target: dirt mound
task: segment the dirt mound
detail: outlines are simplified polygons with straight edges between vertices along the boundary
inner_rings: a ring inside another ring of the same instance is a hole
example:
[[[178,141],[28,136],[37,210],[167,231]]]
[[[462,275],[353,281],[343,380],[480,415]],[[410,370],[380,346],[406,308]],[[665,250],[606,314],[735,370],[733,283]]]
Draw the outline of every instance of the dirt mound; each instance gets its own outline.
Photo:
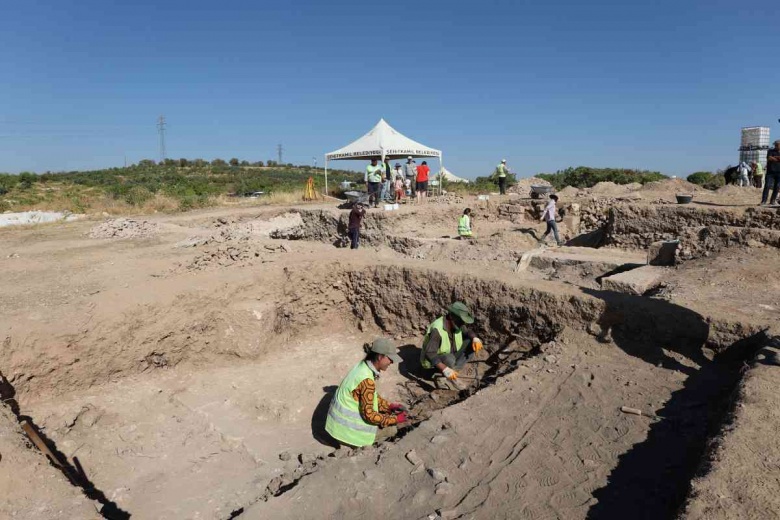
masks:
[[[703,191],[703,189],[699,186],[682,179],[667,179],[667,180],[651,182],[644,185],[641,190],[647,192],[653,192],[671,195],[678,193],[690,193]]]
[[[156,235],[159,231],[159,225],[145,220],[137,220],[131,219],[119,218],[106,221],[93,227],[89,233],[89,238],[102,239],[148,238]]]
[[[519,179],[516,185],[510,187],[507,191],[510,193],[515,193],[526,196],[530,191],[532,186],[536,185],[549,186],[552,184],[544,179],[534,177]]]
[[[220,228],[220,236],[226,240],[239,239],[253,236],[258,237],[268,237],[274,232],[288,230],[304,223],[300,213],[290,212],[269,219],[233,220],[221,217],[216,220],[215,227]]]
[[[575,187],[571,186],[568,186],[556,193],[562,198],[575,198],[583,194],[583,191]]]
[[[246,242],[237,242],[239,243],[223,244],[219,245],[195,257],[191,263],[185,267],[187,271],[198,271],[221,267],[250,265],[257,260],[269,261],[265,258],[267,254],[284,253],[289,252],[289,248],[283,244],[276,246],[267,245],[262,247]]]

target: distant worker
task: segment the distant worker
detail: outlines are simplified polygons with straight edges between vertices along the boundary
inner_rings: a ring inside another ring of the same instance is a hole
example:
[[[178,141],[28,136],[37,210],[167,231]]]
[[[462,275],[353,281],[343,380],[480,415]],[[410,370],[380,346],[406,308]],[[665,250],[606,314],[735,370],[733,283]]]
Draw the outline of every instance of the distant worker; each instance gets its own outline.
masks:
[[[417,167],[414,160],[413,160],[412,156],[409,156],[405,165],[404,166],[404,172],[405,176],[409,183],[411,189],[410,196],[414,197],[415,195],[414,187],[415,185],[417,174]]]
[[[473,236],[471,225],[471,208],[466,208],[463,213],[459,219],[458,224],[458,234],[460,238],[472,238]]]
[[[375,379],[393,363],[400,363],[401,359],[393,342],[385,338],[377,338],[370,344],[364,344],[365,358],[355,365],[342,381],[332,399],[327,415],[325,429],[331,437],[340,443],[353,447],[371,446],[375,441],[378,429],[405,423],[407,419],[404,406],[398,403],[389,403],[377,394]]]
[[[498,178],[500,194],[503,195],[506,193],[506,188],[507,176],[508,170],[506,164],[506,159],[503,159],[497,166],[495,172],[495,176]]]
[[[360,230],[363,218],[365,217],[365,209],[362,203],[357,202],[349,213],[348,233],[351,243],[351,249],[358,249],[359,247]]]
[[[369,198],[369,206],[373,200],[374,208],[378,206],[384,169],[383,166],[378,164],[378,158],[372,158],[370,163],[366,168],[366,174],[365,179],[367,183]]]
[[[558,246],[564,245],[560,239],[556,219],[556,204],[558,200],[558,196],[554,194],[550,194],[548,202],[544,210],[540,220],[545,221],[547,225],[546,231],[539,240],[539,244],[544,244],[549,234],[553,232],[555,240]]]
[[[474,316],[464,302],[456,301],[449,306],[446,313],[435,320],[428,327],[423,341],[421,355],[421,367],[427,371],[434,371],[433,378],[443,377],[452,382],[456,381],[461,370],[483,347],[482,341],[471,331],[466,329],[465,325],[474,324]]]
[[[741,161],[738,167],[738,175],[739,173],[738,182],[739,187],[747,187],[750,185],[749,180],[749,168],[746,162]]]
[[[416,196],[417,203],[423,203],[427,202],[427,194],[430,170],[426,161],[423,161],[421,165],[417,169],[416,188],[415,186]]]
[[[755,187],[762,189],[764,185],[764,181],[765,171],[764,166],[760,162],[754,161],[751,164],[752,169],[753,181]]]
[[[765,205],[769,199],[769,204],[773,205],[777,204],[778,192],[780,188],[780,140],[774,141],[774,148],[768,150],[767,157],[766,181],[763,190],[761,205]],[[771,189],[771,199],[769,196]]]

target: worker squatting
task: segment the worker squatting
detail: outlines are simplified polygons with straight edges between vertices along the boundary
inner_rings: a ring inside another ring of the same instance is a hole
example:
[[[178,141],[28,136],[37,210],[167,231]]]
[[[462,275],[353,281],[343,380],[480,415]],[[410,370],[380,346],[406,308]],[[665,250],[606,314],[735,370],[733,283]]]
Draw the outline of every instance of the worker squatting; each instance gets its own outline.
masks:
[[[407,410],[401,403],[390,403],[379,395],[375,382],[389,367],[402,361],[393,342],[386,338],[379,338],[364,346],[365,358],[355,365],[341,382],[331,401],[327,415],[325,430],[337,443],[353,447],[369,446],[374,443],[378,429],[403,424],[408,421]],[[475,322],[474,315],[465,303],[457,301],[451,304],[446,311],[429,325],[422,343],[420,355],[421,376],[434,382],[437,387],[448,384],[456,384],[460,372],[475,355],[483,349],[483,342],[467,327]]]

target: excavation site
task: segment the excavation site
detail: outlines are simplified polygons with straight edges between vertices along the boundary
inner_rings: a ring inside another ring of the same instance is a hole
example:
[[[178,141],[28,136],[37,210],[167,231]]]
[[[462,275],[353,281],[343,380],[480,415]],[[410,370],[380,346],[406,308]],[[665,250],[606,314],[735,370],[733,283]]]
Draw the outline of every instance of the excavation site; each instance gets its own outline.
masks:
[[[26,519],[294,519],[337,518],[460,519],[698,519],[773,518],[780,515],[777,387],[780,383],[778,313],[780,309],[780,209],[735,203],[727,191],[699,194],[691,205],[674,203],[683,181],[671,180],[634,188],[612,187],[561,194],[563,246],[540,245],[543,202],[520,195],[488,198],[445,196],[392,211],[370,208],[362,224],[360,249],[349,249],[348,208],[333,201],[285,206],[247,206],[124,218],[96,217],[73,222],[0,229],[2,280],[0,312],[0,517]],[[393,340],[403,361],[390,366],[375,382],[381,397],[405,405],[408,421],[379,430],[374,445],[357,448],[336,444],[325,430],[328,409],[343,378],[365,356],[363,345],[381,336]],[[452,383],[426,378],[419,359],[426,329],[456,301],[464,302],[476,318],[470,329],[485,343]],[[474,238],[457,239],[458,218],[467,206],[473,210]]]

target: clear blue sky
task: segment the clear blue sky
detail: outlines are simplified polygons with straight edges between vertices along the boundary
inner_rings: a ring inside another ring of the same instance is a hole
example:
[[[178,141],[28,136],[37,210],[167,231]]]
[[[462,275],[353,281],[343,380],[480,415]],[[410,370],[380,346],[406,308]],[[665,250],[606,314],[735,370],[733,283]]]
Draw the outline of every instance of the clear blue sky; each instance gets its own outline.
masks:
[[[126,2],[3,0],[0,35],[0,171],[93,169],[157,157],[156,118],[163,113],[168,120],[167,143],[168,157],[264,160],[274,158],[277,142],[285,146],[285,162],[309,163],[361,136],[382,117],[411,138],[444,151],[446,167],[467,178],[490,173],[502,157],[522,176],[579,165],[644,168],[680,175],[736,162],[740,126],[771,125],[773,138],[780,138],[780,9],[778,1],[576,1],[384,2],[140,1]],[[342,162],[337,166],[362,168],[362,164]]]

